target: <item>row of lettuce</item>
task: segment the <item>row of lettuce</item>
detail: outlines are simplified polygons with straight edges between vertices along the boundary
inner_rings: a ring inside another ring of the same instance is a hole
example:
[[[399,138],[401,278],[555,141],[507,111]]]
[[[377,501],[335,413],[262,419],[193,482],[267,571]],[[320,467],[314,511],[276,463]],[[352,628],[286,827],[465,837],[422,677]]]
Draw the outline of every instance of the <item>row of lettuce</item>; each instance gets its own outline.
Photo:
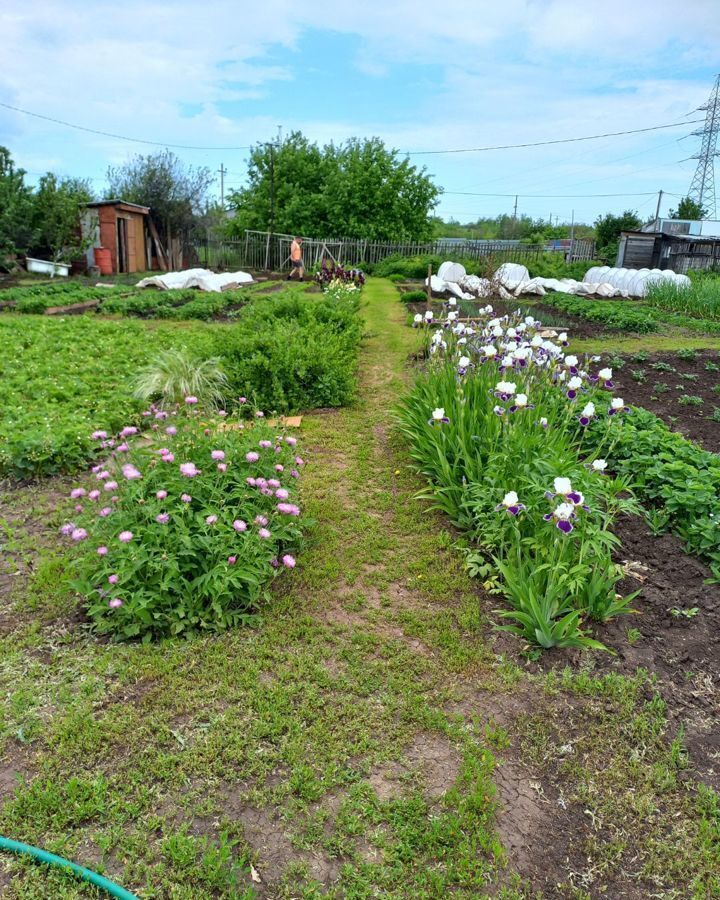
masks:
[[[167,352],[174,351],[181,355],[173,367],[192,373],[204,367],[222,373],[219,403],[230,413],[238,408],[239,396],[265,411],[281,413],[347,404],[354,393],[357,352],[362,332],[358,290],[351,285],[336,285],[318,296],[293,291],[255,298],[243,308],[235,323],[224,325],[150,323],[89,316],[53,318],[31,316],[0,317],[0,337],[4,350],[0,363],[4,392],[3,414],[0,420],[0,475],[27,478],[81,470],[96,451],[89,435],[96,428],[115,431],[127,424],[138,424],[147,396],[137,389],[154,376],[179,379],[183,374],[167,366]]]
[[[600,623],[629,610],[634,597],[617,594],[623,571],[612,559],[618,543],[612,528],[619,515],[645,507],[655,529],[671,528],[682,537],[688,548],[709,563],[715,577],[720,577],[720,460],[671,431],[647,411],[627,409],[622,398],[613,395],[612,370],[600,367],[598,358],[580,359],[566,352],[567,335],[544,329],[531,315],[495,316],[488,306],[475,323],[458,322],[456,311],[448,310],[437,328],[419,321],[428,351],[428,366],[400,408],[400,418],[415,465],[433,486],[428,495],[471,539],[468,564],[504,596],[509,606],[500,613],[505,627],[542,648],[600,646],[587,630],[588,619]]]

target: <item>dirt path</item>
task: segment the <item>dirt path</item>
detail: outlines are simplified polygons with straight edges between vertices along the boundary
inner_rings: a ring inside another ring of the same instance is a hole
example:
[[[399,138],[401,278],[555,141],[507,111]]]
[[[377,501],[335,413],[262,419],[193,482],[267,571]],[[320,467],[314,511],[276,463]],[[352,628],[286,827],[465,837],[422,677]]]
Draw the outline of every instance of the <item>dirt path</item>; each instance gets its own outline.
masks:
[[[701,806],[647,672],[630,678],[569,669],[533,674],[515,643],[497,637],[490,619],[496,602],[467,577],[447,524],[414,496],[424,486],[406,469],[406,455],[392,428],[392,409],[413,376],[405,363],[417,340],[394,286],[372,279],[363,293],[367,332],[360,363],[360,391],[354,407],[305,416],[302,441],[308,458],[302,501],[315,522],[297,569],[278,583],[261,627],[201,640],[143,647],[100,645],[67,618],[68,598],[59,589],[58,561],[49,560],[25,595],[6,603],[16,627],[0,642],[3,684],[10,698],[0,746],[0,831],[103,869],[142,897],[352,898],[623,898],[712,896],[712,803]],[[0,861],[0,884],[9,898],[48,897],[46,876]],[[65,886],[53,895],[85,898],[93,894]]]

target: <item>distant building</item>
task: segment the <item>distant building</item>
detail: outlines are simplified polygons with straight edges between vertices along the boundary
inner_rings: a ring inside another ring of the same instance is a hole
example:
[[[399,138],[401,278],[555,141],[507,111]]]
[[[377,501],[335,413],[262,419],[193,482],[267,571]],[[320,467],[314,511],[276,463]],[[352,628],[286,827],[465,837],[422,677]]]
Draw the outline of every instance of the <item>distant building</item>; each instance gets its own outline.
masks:
[[[640,231],[622,232],[619,245],[616,266],[635,269],[667,269],[684,275],[691,269],[720,269],[720,220],[688,220],[658,219],[646,226]]]

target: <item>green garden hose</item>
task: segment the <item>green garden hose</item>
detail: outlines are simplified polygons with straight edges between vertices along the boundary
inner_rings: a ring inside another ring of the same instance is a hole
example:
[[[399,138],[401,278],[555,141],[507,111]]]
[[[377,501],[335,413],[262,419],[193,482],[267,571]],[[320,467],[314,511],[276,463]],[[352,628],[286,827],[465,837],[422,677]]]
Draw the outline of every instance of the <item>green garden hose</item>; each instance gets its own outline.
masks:
[[[35,847],[0,836],[0,851],[7,851],[23,856],[28,856],[42,863],[70,871],[81,879],[100,888],[113,897],[123,900],[139,900],[136,896],[123,888],[111,882],[100,875],[51,853]]]

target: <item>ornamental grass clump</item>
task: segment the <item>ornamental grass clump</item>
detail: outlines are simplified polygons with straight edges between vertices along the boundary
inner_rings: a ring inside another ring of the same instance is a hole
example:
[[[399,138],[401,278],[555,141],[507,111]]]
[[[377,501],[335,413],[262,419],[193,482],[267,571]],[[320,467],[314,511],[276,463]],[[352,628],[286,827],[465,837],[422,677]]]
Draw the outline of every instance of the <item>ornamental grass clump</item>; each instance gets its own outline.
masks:
[[[627,610],[631,598],[622,598],[614,592],[622,573],[611,557],[618,542],[609,529],[617,513],[636,508],[628,493],[628,481],[608,477],[603,452],[611,449],[626,408],[621,397],[605,401],[597,386],[612,389],[612,372],[607,368],[592,377],[577,357],[564,353],[568,335],[545,330],[530,316],[494,316],[491,307],[484,308],[476,322],[461,323],[451,308],[441,319],[429,340],[429,368],[400,407],[400,420],[417,467],[434,486],[428,496],[476,543],[474,569],[499,574],[496,590],[506,597],[511,609],[501,611],[504,627],[543,647],[601,647],[582,630],[584,617],[602,621]],[[587,436],[592,425],[592,453]],[[486,566],[477,565],[478,553]]]
[[[281,570],[295,568],[295,550],[301,538],[301,512],[297,499],[297,485],[304,463],[296,450],[296,438],[280,434],[260,417],[251,424],[230,424],[221,414],[211,419],[198,410],[195,397],[189,396],[184,404],[169,411],[150,407],[145,416],[153,422],[149,432],[126,426],[116,437],[99,430],[92,435],[108,461],[93,468],[90,486],[73,488],[71,495],[75,511],[60,531],[72,549],[72,585],[85,600],[87,611],[98,631],[119,640],[216,632],[250,621],[264,598],[269,581]]]

